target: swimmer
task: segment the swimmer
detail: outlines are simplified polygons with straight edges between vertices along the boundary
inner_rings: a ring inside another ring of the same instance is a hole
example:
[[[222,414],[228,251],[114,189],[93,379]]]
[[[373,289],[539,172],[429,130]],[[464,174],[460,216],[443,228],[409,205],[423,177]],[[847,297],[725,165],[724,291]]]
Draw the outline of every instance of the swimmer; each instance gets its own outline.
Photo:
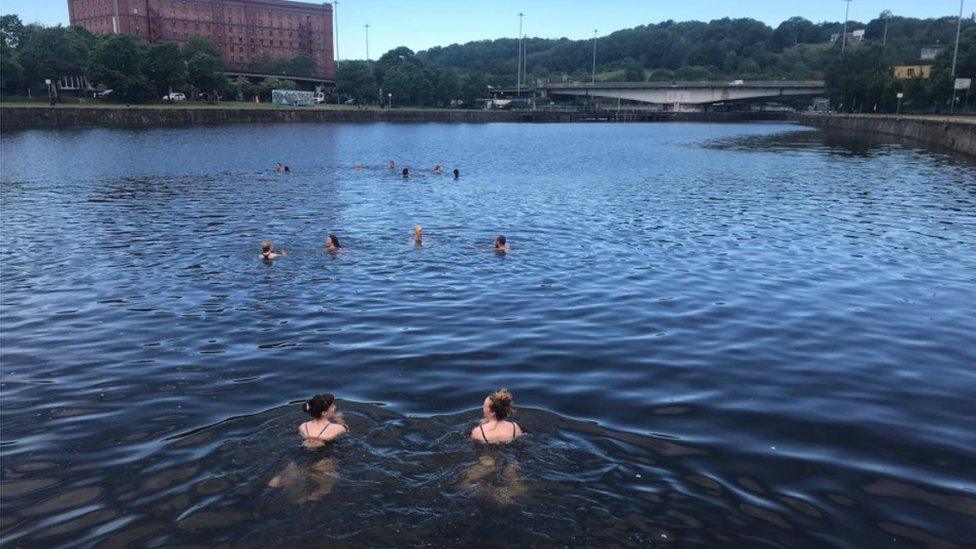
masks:
[[[459,180],[460,176],[460,170],[455,168],[453,171],[454,180]]]
[[[329,234],[326,239],[326,247],[329,252],[338,252],[342,247],[340,242],[336,235],[332,234]]]
[[[311,416],[312,420],[303,423],[297,428],[305,446],[316,446],[333,441],[349,431],[341,414],[336,412],[335,397],[329,394],[315,396],[303,404],[303,410]]]
[[[272,261],[280,257],[284,257],[286,253],[282,250],[274,251],[273,242],[271,241],[263,241],[262,244],[262,251],[259,257],[266,261]]]
[[[284,173],[289,174],[290,176],[291,171],[289,166],[285,165],[284,168]]]
[[[499,235],[496,239],[494,243],[494,248],[496,252],[501,253],[507,253],[509,250],[506,237],[503,235]]]
[[[483,418],[477,426],[471,430],[471,440],[488,444],[504,444],[512,442],[524,434],[518,424],[505,418],[510,417],[514,412],[512,395],[505,388],[488,396],[483,403]]]
[[[402,178],[405,179],[409,179],[410,177],[409,169],[407,168],[403,168],[402,173]]]
[[[388,163],[388,169],[392,171],[394,171],[396,168],[396,163],[392,160],[391,159]]]
[[[419,224],[414,227],[414,244],[417,246],[422,246],[423,242],[423,227]]]
[[[436,165],[434,169],[434,173],[437,175],[442,175],[443,173],[443,169],[440,165]]]
[[[278,172],[282,172],[284,171],[284,167],[283,164],[279,163],[275,163],[275,171]]]
[[[355,163],[355,170],[358,171],[362,171],[363,168],[362,165],[357,163],[356,165]]]

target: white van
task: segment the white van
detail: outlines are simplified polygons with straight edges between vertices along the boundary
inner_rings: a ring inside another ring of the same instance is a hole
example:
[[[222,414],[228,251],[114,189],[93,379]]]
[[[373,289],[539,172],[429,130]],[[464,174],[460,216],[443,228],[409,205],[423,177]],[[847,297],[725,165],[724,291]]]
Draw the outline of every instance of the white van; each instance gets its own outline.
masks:
[[[167,101],[186,101],[187,99],[186,94],[179,92],[174,92],[163,96],[162,100]]]

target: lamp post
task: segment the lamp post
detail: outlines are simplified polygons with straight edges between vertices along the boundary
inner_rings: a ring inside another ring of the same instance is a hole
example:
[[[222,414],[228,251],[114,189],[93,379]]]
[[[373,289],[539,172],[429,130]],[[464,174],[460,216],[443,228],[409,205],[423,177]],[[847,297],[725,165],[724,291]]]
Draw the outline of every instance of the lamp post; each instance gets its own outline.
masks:
[[[897,104],[896,115],[900,115],[900,108],[902,100],[904,96],[904,93],[900,92],[898,92],[896,96],[898,101],[897,100]]]
[[[956,100],[956,79],[957,77],[956,72],[961,30],[961,25],[964,0],[960,0],[960,5],[959,16],[957,26],[957,33],[952,65],[952,94],[950,106],[950,114],[953,114]]]
[[[842,41],[842,53],[846,52],[846,47],[848,26],[849,16],[850,4],[853,0],[844,0],[846,3],[845,21],[844,21]]]
[[[596,58],[597,54],[597,36],[598,30],[594,28],[593,43],[592,71],[591,83],[595,85]]]
[[[366,57],[368,63],[370,61],[369,44],[369,31],[370,25],[366,23],[365,27],[366,47]]]
[[[517,71],[517,96],[521,97],[522,79],[522,69],[523,47],[523,21],[524,15],[521,11],[518,15],[519,17],[518,46]]]
[[[392,109],[392,99],[393,95],[394,94],[390,93],[388,95],[388,108],[391,109]]]

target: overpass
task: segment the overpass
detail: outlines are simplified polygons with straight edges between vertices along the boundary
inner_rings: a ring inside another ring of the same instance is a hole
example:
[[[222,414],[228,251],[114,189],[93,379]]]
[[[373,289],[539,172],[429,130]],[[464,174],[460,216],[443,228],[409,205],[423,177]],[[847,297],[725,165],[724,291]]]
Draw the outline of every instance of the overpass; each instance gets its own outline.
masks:
[[[542,98],[571,97],[578,97],[617,99],[644,103],[665,104],[700,105],[723,102],[783,98],[801,96],[814,96],[826,94],[825,83],[821,81],[735,81],[604,83],[546,83],[535,89]]]

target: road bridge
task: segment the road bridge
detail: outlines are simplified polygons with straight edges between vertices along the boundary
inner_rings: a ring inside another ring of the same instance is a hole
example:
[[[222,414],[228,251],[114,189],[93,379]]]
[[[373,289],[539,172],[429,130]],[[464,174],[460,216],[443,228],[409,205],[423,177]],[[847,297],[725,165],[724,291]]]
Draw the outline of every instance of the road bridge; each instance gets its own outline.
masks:
[[[656,104],[702,105],[723,102],[740,101],[822,95],[826,93],[824,81],[736,81],[608,83],[546,83],[536,88],[537,95],[545,98],[580,97],[614,99]]]

